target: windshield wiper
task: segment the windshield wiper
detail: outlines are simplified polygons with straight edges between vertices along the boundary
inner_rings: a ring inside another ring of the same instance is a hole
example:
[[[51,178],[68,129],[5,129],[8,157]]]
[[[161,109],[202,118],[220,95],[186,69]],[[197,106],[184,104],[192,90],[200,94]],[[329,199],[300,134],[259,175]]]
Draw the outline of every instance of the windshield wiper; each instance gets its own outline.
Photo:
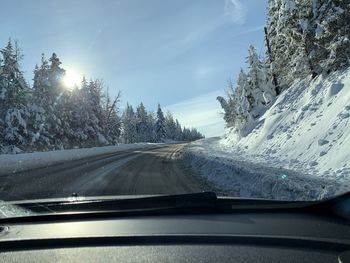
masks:
[[[31,222],[35,221],[85,219],[130,216],[165,215],[176,214],[221,213],[244,212],[254,211],[255,212],[273,212],[286,210],[298,212],[304,211],[324,214],[332,212],[335,200],[344,199],[344,197],[323,201],[313,201],[307,202],[254,199],[250,199],[219,197],[213,192],[196,193],[175,195],[163,195],[117,199],[119,198],[90,200],[56,201],[48,201],[28,203],[17,203],[21,207],[33,211],[36,215],[25,217],[20,217],[0,219],[0,224],[2,221],[21,222]],[[47,211],[53,211],[53,213],[47,213]]]
[[[33,203],[28,202],[20,203],[15,203],[23,207],[39,213],[45,212],[48,210],[56,212],[67,212],[72,211],[76,212],[83,211],[116,211],[156,209],[162,208],[181,209],[189,208],[194,209],[219,209],[246,208],[250,207],[254,209],[257,207],[284,207],[292,204],[300,206],[304,206],[309,203],[304,202],[284,201],[257,199],[231,198],[227,197],[218,197],[215,192],[200,192],[202,193],[197,193],[170,195],[143,196],[141,197],[107,198],[101,198],[89,200],[75,198],[67,200],[66,199],[58,200],[49,200],[38,203],[36,199]]]
[[[16,204],[22,207],[29,209],[38,213],[46,212],[48,207],[51,211],[60,212],[67,212],[72,211],[76,212],[83,211],[124,211],[148,209],[169,208],[184,208],[188,207],[193,208],[211,208],[216,206],[218,198],[214,192],[204,192],[200,193],[196,193],[173,195],[161,195],[141,197],[113,198],[101,198],[89,200],[81,199],[77,198],[68,200],[64,199],[51,201],[51,200],[40,202],[39,206],[37,202],[32,203],[28,202]]]

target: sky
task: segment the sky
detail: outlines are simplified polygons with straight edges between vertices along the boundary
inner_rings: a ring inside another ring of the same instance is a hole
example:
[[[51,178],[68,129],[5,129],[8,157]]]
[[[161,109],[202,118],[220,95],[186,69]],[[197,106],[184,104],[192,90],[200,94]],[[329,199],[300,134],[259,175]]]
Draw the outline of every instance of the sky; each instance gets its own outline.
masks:
[[[22,66],[26,78],[31,84],[33,77],[33,69],[40,60],[42,52],[48,57],[55,51],[62,62],[63,68],[91,78],[101,78],[113,96],[120,90],[122,94],[122,106],[128,102],[135,106],[142,101],[149,110],[155,110],[159,102],[165,110],[171,110],[176,118],[187,127],[195,126],[208,137],[223,135],[224,127],[220,106],[216,100],[217,95],[224,95],[228,79],[235,81],[241,67],[246,67],[245,62],[248,47],[252,43],[263,56],[263,29],[266,19],[266,0],[122,0],[118,1],[106,0],[2,0],[2,4],[0,46],[5,46],[9,37],[18,41],[24,55]]]

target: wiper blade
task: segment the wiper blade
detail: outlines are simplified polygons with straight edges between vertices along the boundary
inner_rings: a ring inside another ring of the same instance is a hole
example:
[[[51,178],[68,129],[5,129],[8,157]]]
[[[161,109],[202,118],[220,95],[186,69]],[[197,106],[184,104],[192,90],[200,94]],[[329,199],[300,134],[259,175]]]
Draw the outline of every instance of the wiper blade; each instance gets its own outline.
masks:
[[[24,208],[29,209],[37,213],[44,213],[48,211],[52,211],[56,213],[79,212],[96,212],[107,211],[112,212],[131,211],[162,210],[166,209],[175,211],[178,210],[191,209],[192,211],[215,210],[217,211],[245,209],[274,209],[290,207],[305,207],[313,202],[298,202],[282,201],[258,199],[227,198],[219,197],[213,192],[196,193],[172,195],[162,195],[141,197],[123,198],[110,198],[106,199],[100,198],[92,200],[71,199],[69,200],[49,200],[38,203],[38,201],[33,202],[15,203]]]
[[[0,219],[0,223],[12,223],[16,222],[20,223],[27,222],[76,220],[91,219],[104,219],[114,217],[144,216],[184,214],[219,213],[247,212],[251,211],[256,212],[282,212],[286,210],[290,212],[329,213],[334,205],[330,202],[314,201],[309,202],[268,200],[260,199],[248,199],[219,197],[213,192],[196,193],[175,195],[164,195],[116,199],[110,199],[84,200],[78,199],[70,201],[47,201],[30,203],[26,202],[16,204],[24,208],[29,209],[36,214],[33,216],[19,217]],[[47,213],[47,211],[53,211],[53,213]]]
[[[116,211],[135,210],[146,209],[169,208],[185,208],[189,207],[194,208],[203,208],[216,207],[218,198],[214,192],[202,192],[200,193],[196,193],[172,195],[162,195],[132,198],[112,199],[104,199],[88,200],[72,199],[68,201],[48,201],[40,202],[39,206],[37,202],[31,203],[16,203],[20,206],[34,211],[38,213],[46,212],[49,209],[56,212],[68,212],[72,211],[76,212],[83,211]]]
[[[189,213],[195,212],[199,213],[215,209],[218,199],[215,193],[211,192],[204,192],[200,193],[173,195],[164,195],[124,199],[103,199],[84,201],[79,200],[73,201],[46,201],[40,202],[36,201],[32,203],[28,202],[16,203],[16,205],[34,212],[32,216],[23,216],[7,218],[0,218],[0,224],[9,223],[42,222],[40,221],[56,221],[105,218],[113,217],[149,215],[170,214],[175,214],[186,211]],[[54,211],[48,214],[47,211]]]

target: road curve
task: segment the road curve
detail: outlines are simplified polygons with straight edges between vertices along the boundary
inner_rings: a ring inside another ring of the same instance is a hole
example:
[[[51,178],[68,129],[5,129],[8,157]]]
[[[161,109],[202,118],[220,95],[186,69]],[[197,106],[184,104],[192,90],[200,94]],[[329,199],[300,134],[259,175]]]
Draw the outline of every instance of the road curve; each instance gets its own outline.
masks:
[[[91,157],[64,163],[52,165],[47,167],[1,176],[0,193],[2,200],[12,200],[68,197],[75,193],[81,196],[124,195],[169,194],[177,194],[204,191],[203,186],[196,178],[186,172],[179,163],[179,161],[176,157],[184,144],[174,144],[167,146],[125,151]]]

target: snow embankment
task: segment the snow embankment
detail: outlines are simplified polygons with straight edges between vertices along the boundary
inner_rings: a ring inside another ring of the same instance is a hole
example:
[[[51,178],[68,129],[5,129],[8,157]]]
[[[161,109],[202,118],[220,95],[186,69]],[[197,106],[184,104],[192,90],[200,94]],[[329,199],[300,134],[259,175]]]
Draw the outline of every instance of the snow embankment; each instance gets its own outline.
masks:
[[[255,128],[246,137],[238,138],[236,134],[229,131],[225,137],[220,140],[199,141],[189,146],[184,156],[190,164],[210,181],[232,194],[241,196],[268,197],[279,199],[295,199],[294,192],[299,194],[298,199],[317,199],[343,192],[350,191],[350,70],[334,73],[326,77],[320,76],[313,80],[309,78],[295,82],[292,87],[280,95],[272,106],[259,120]]]
[[[120,151],[134,150],[154,146],[160,144],[146,143],[137,143],[135,144],[120,144],[115,146],[111,146],[88,148],[65,150],[60,150],[44,152],[27,153],[19,154],[6,154],[0,155],[0,175],[9,174],[23,171],[33,169],[44,167],[64,162],[82,159],[84,158],[106,154],[112,153]]]

